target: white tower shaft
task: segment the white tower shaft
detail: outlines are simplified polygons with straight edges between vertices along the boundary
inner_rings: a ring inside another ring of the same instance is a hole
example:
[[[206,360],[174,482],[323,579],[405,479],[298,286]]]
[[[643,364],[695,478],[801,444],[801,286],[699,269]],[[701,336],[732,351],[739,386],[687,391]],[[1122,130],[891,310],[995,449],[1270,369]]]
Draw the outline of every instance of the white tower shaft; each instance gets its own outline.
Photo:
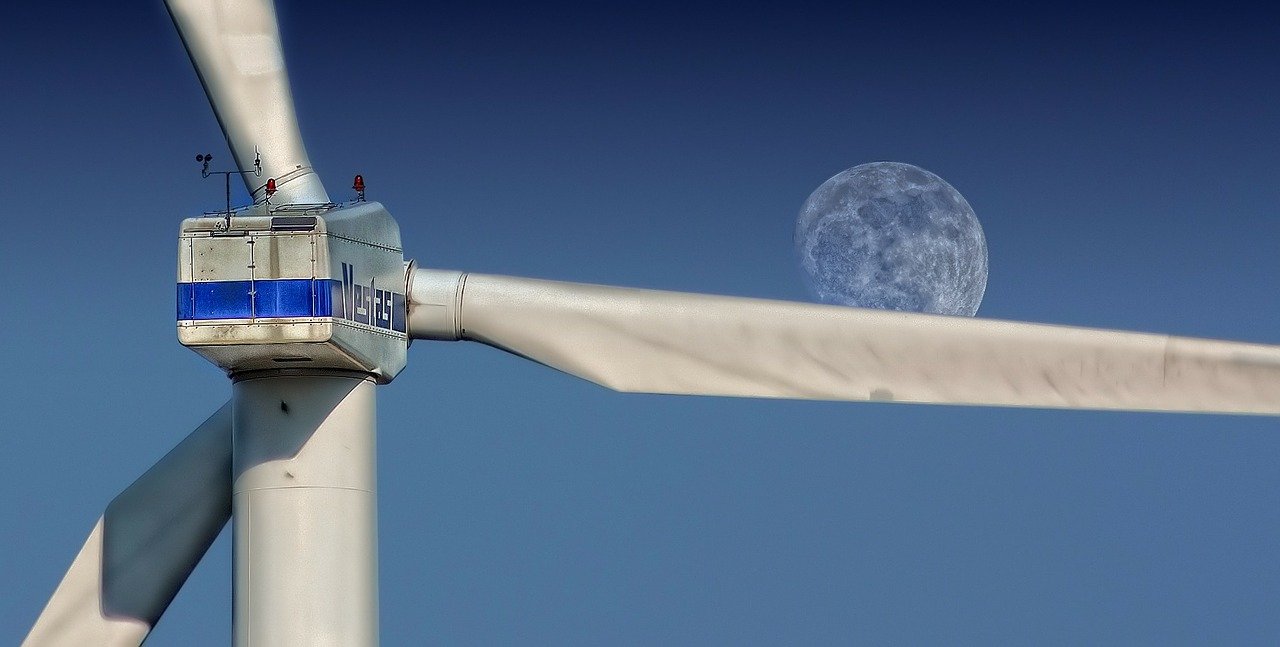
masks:
[[[375,383],[365,375],[241,376],[233,386],[234,643],[235,647],[366,646],[378,644],[375,424]]]

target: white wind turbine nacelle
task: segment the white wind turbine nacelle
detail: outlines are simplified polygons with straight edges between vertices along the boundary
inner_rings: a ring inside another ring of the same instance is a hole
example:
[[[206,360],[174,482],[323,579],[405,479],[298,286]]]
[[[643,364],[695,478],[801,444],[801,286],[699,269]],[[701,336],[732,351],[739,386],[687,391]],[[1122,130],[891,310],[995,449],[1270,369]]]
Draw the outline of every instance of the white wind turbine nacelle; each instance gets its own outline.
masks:
[[[304,203],[317,204],[329,202],[329,197],[311,166],[298,126],[282,51],[274,4],[268,0],[166,0],[166,4],[202,82],[240,171],[252,171],[256,156],[261,156],[262,175],[244,174],[245,185],[255,202],[265,197],[265,184],[270,177],[276,180],[277,193],[272,198],[276,204]]]

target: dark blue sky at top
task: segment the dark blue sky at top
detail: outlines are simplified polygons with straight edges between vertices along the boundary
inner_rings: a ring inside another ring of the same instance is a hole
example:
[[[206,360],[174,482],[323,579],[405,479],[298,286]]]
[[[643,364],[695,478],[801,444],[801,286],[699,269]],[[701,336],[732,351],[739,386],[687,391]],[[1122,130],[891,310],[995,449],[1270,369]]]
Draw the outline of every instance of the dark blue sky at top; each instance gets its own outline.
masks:
[[[357,171],[400,222],[407,255],[428,266],[670,289],[804,300],[790,245],[796,212],[811,190],[840,170],[875,159],[914,163],[943,177],[966,197],[984,225],[990,251],[990,280],[980,315],[1280,343],[1276,250],[1280,248],[1276,16],[1241,7],[799,5],[282,2],[280,14],[302,129],[315,166],[339,199]],[[416,343],[406,372],[379,393],[381,599],[384,644],[461,644],[1216,643],[1271,643],[1279,632],[1280,439],[1275,419],[922,407],[619,395],[483,347]],[[176,342],[173,323],[175,236],[180,218],[220,205],[221,185],[199,177],[196,152],[230,156],[161,3],[18,4],[0,22],[0,186],[5,202],[0,251],[5,451],[0,452],[0,643],[24,635],[106,503],[228,397],[226,378]],[[227,645],[230,631],[230,546],[224,533],[162,620],[149,645]]]

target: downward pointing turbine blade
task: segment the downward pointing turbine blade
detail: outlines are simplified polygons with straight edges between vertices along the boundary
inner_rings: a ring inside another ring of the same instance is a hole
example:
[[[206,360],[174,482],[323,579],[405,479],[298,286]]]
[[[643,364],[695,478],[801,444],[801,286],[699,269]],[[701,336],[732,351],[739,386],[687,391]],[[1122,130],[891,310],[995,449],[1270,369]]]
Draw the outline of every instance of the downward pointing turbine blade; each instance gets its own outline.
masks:
[[[166,0],[166,4],[201,80],[240,170],[253,172],[255,156],[261,154],[261,175],[246,174],[243,180],[255,200],[264,198],[267,179],[275,179],[277,192],[272,198],[275,203],[327,203],[329,198],[311,165],[299,131],[283,56],[274,5],[270,0]]]
[[[591,285],[419,269],[412,275],[409,329],[414,338],[477,340],[619,391],[677,394],[1032,407],[1228,413],[1280,414],[1280,347],[1115,331]]]
[[[144,639],[231,516],[231,403],[226,404],[109,504],[23,644],[30,646],[137,646]]]

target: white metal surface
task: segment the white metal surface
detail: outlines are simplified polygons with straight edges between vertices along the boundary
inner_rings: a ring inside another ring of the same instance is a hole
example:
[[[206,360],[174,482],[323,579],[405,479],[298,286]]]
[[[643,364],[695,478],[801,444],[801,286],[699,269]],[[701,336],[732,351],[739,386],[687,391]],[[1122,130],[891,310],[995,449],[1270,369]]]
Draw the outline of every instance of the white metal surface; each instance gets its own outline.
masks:
[[[408,328],[413,338],[452,341],[460,339],[458,318],[461,306],[463,272],[444,270],[420,269],[411,264],[407,270],[408,316]]]
[[[33,647],[81,647],[90,645],[135,646],[142,642],[230,517],[231,403],[226,404],[110,503],[23,644]]]
[[[278,191],[271,201],[276,204],[329,202],[329,198],[311,165],[300,135],[283,57],[274,5],[270,0],[166,0],[166,4],[204,86],[240,170],[252,170],[256,154],[261,154],[262,175],[245,175],[246,186],[256,201],[264,197],[267,178],[276,178]]]
[[[355,376],[305,376],[241,379],[233,385],[234,427],[234,644],[238,647],[274,647],[307,646],[358,647],[378,644],[375,430],[375,386],[371,378]]]
[[[272,214],[235,217],[231,230],[223,230],[221,218],[193,217],[184,220],[179,238],[178,284],[180,301],[177,327],[179,340],[229,373],[277,368],[336,369],[369,373],[386,383],[405,367],[407,346],[404,265],[398,224],[378,202],[360,202],[323,208],[274,210]],[[230,287],[238,291],[243,311],[233,316],[196,306],[191,299]],[[300,303],[272,301],[271,285],[282,282],[309,284],[312,292]],[[281,306],[304,306],[282,315]]]
[[[410,337],[442,339],[452,335],[486,343],[619,391],[734,396],[1070,408],[1269,414],[1280,414],[1280,347],[1126,332],[580,284],[488,275],[416,270],[414,285],[436,287],[431,302],[448,301],[451,289],[459,306],[453,331],[443,319],[410,318]]]

